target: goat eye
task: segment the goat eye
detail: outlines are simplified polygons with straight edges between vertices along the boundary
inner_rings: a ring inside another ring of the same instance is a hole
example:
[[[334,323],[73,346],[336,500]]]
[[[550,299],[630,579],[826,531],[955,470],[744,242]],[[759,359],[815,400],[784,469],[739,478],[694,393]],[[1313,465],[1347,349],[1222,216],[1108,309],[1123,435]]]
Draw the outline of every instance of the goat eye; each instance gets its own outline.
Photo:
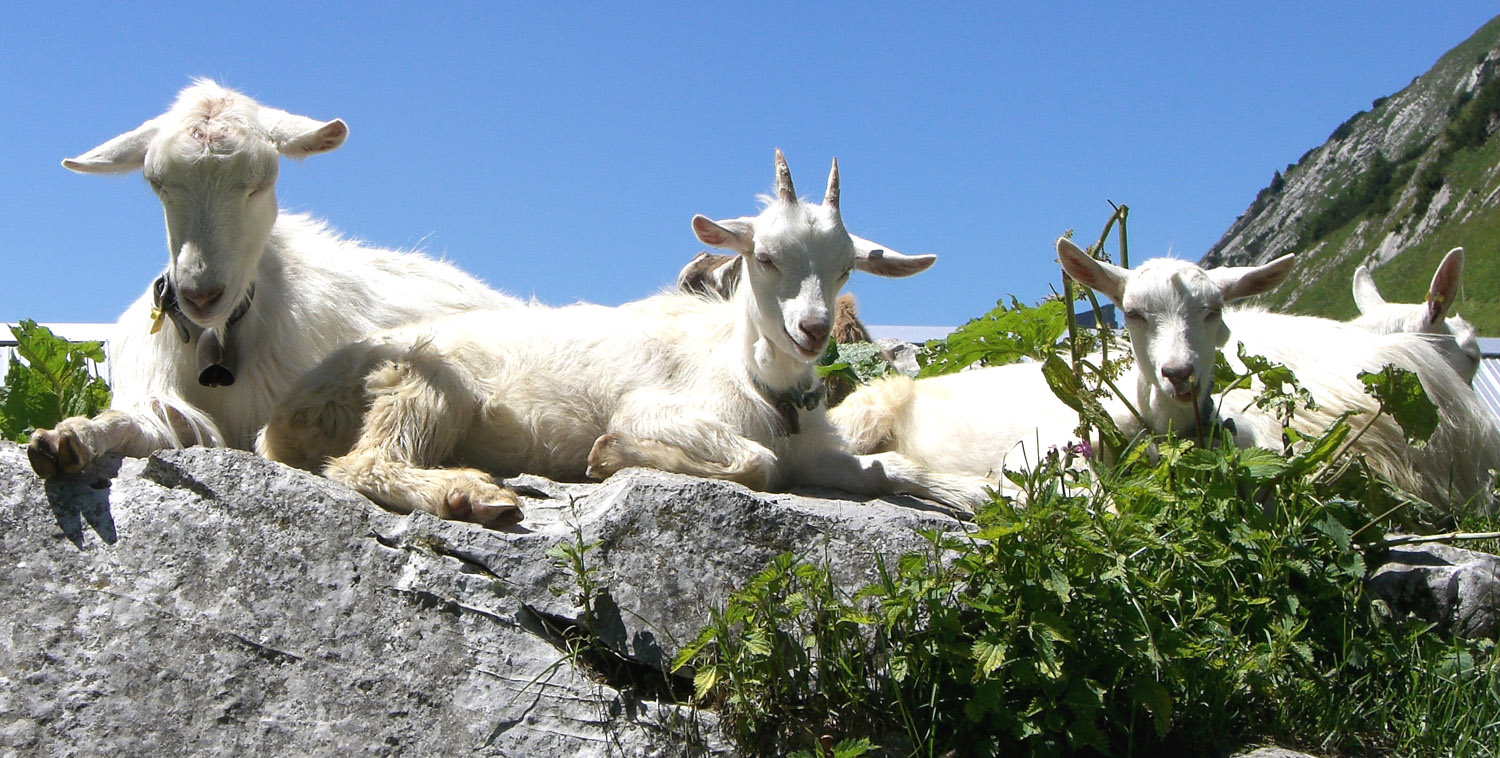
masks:
[[[1127,309],[1124,314],[1127,321],[1140,322],[1145,320],[1144,314],[1141,311],[1132,309]]]
[[[775,270],[776,266],[770,256],[765,254],[757,254],[756,257],[757,262],[768,269]]]
[[[160,194],[163,191],[164,187],[163,183],[159,180],[151,177],[147,177],[148,184],[153,191]]]
[[[1206,314],[1205,321],[1214,321],[1220,319],[1222,316],[1222,309],[1213,309]]]

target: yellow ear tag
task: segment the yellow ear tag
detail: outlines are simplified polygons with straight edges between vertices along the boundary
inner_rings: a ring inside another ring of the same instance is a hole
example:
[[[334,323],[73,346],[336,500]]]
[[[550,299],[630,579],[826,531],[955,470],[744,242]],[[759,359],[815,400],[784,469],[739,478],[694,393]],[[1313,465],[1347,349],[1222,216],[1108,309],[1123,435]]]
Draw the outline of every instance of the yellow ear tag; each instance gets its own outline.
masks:
[[[163,324],[165,313],[161,308],[157,307],[152,309],[151,314],[152,322],[149,334],[154,334],[159,332]]]

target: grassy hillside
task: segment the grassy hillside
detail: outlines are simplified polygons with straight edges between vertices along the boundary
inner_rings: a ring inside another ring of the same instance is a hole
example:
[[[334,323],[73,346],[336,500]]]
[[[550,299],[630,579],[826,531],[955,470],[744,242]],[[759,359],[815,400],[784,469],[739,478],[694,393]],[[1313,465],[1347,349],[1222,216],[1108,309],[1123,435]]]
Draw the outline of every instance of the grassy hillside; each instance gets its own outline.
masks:
[[[1297,270],[1284,286],[1266,297],[1265,305],[1294,312],[1345,318],[1356,314],[1350,291],[1352,273],[1361,262],[1372,266],[1377,283],[1389,301],[1422,301],[1434,268],[1448,250],[1461,245],[1468,252],[1464,291],[1456,311],[1473,321],[1483,335],[1500,335],[1500,190],[1500,18],[1496,18],[1441,58],[1432,68],[1397,94],[1375,100],[1370,111],[1357,113],[1334,130],[1327,143],[1312,150],[1275,177],[1204,259],[1209,264],[1260,263],[1286,253],[1298,254]]]

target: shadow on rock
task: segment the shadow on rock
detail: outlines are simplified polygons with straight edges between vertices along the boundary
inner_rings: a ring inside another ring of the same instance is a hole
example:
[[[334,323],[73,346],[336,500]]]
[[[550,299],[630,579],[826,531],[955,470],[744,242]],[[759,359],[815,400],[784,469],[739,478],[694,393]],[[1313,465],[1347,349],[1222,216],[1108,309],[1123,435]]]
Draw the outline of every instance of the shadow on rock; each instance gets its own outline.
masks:
[[[119,539],[111,512],[109,499],[112,480],[119,474],[122,458],[116,454],[102,457],[87,469],[75,474],[62,476],[47,480],[44,484],[45,493],[58,526],[76,547],[83,549],[86,543],[84,528],[85,522],[106,544],[113,544]]]

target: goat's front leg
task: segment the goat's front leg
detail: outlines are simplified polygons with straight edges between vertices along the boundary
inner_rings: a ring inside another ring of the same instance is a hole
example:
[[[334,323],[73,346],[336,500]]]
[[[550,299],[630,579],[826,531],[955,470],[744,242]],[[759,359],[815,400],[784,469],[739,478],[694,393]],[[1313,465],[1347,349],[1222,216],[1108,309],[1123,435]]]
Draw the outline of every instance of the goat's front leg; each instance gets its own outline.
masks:
[[[624,468],[636,466],[696,476],[734,481],[753,489],[763,491],[769,489],[773,479],[775,455],[771,451],[749,440],[733,446],[723,460],[702,458],[674,444],[655,439],[633,437],[617,432],[611,432],[597,438],[589,454],[587,476],[602,480]]]
[[[992,501],[990,490],[996,487],[996,483],[982,477],[935,472],[897,453],[890,452],[866,455],[854,455],[837,448],[835,443],[828,440],[827,444],[813,443],[800,445],[788,456],[793,479],[801,484],[834,488],[857,494],[876,495],[902,494],[913,495],[972,512]]]
[[[471,521],[493,528],[520,521],[521,515],[517,496],[487,473],[471,468],[436,468],[454,452],[469,420],[474,418],[480,404],[458,376],[437,356],[417,355],[408,360],[390,362],[376,368],[366,379],[366,389],[372,399],[357,441],[347,454],[331,459],[324,469],[325,475],[348,486],[384,506],[401,513],[422,510],[447,519]]]
[[[183,401],[153,399],[133,411],[110,409],[91,419],[79,416],[65,419],[52,429],[38,429],[31,436],[27,450],[29,462],[38,476],[45,479],[81,471],[102,455],[113,452],[134,457],[145,456],[156,450],[194,444],[221,446],[225,443],[218,430],[206,416]]]
[[[734,481],[757,490],[768,490],[774,482],[777,464],[776,454],[718,419],[681,405],[658,393],[638,393],[621,406],[611,421],[608,432],[596,440],[589,454],[587,476],[601,480],[626,467],[637,466],[696,476]]]

